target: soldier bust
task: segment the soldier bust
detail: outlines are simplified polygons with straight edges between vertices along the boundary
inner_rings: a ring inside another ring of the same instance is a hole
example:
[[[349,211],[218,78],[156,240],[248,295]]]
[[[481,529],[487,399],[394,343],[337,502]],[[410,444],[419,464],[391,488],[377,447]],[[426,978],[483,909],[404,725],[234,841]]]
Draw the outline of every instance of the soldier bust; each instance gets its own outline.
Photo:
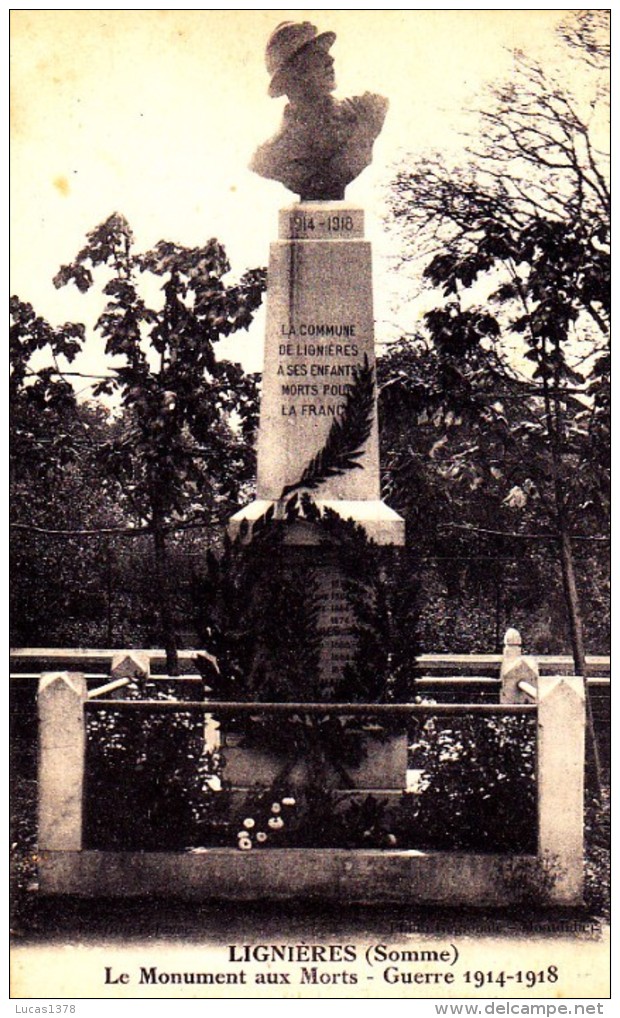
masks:
[[[276,97],[286,95],[289,100],[279,132],[256,151],[249,167],[261,176],[279,181],[305,201],[343,199],[346,187],[371,163],[373,144],[383,125],[388,105],[386,98],[370,93],[340,101],[331,95],[336,86],[331,49],[336,37],[333,32],[318,33],[316,27],[308,23],[284,22],[275,29],[266,47],[266,65],[271,77],[269,96]]]

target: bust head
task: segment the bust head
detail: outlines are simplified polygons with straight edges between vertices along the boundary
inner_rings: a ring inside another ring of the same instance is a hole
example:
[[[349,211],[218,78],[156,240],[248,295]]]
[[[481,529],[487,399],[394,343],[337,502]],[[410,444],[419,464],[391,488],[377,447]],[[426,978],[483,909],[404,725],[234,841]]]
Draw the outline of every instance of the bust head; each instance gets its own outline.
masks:
[[[285,93],[293,102],[305,100],[311,102],[329,95],[336,88],[336,83],[334,71],[334,60],[330,53],[315,43],[310,43],[299,51],[292,59],[283,73],[283,89]]]
[[[335,34],[331,32],[319,34],[315,26],[309,23],[282,22],[275,30],[267,43],[266,54],[267,69],[272,77],[268,93],[274,98],[285,94],[292,100],[314,100],[328,95],[335,87],[333,60],[329,51],[335,40]]]

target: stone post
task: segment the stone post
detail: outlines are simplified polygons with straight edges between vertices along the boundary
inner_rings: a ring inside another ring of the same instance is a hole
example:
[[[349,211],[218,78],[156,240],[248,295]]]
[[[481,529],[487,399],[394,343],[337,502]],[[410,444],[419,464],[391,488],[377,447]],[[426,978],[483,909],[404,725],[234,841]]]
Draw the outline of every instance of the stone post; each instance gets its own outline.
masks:
[[[545,889],[551,902],[562,905],[576,905],[581,902],[583,890],[584,831],[583,826],[584,798],[585,710],[584,680],[580,677],[544,676],[539,678],[538,698],[537,771],[539,841],[538,852],[543,871],[548,876],[549,884]]]
[[[42,674],[39,682],[38,695],[39,739],[38,768],[38,846],[40,850],[56,851],[82,849],[82,828],[85,739],[83,705],[87,695],[86,680],[82,673],[52,672]]]
[[[507,662],[521,656],[522,652],[522,639],[519,631],[513,628],[509,628],[505,634],[504,639],[503,662]]]
[[[132,650],[125,651],[123,650],[114,654],[112,658],[110,673],[112,679],[116,679],[127,678],[131,680],[146,679],[150,678],[150,658],[148,654]]]
[[[515,629],[509,628],[505,634],[504,643],[504,649],[500,671],[500,703],[512,703],[531,702],[531,698],[519,687],[519,683],[526,682],[533,690],[537,689],[539,678],[539,667],[534,657],[522,656],[522,643],[520,633]]]

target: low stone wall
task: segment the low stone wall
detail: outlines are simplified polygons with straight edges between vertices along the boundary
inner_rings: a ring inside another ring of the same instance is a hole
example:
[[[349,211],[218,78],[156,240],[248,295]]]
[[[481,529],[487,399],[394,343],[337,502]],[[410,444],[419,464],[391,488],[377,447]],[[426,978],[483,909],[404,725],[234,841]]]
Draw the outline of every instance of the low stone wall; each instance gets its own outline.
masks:
[[[583,889],[583,824],[585,697],[582,677],[539,675],[535,663],[522,658],[519,635],[511,630],[501,672],[502,702],[514,711],[537,711],[538,850],[536,856],[509,856],[407,851],[273,848],[245,853],[225,847],[177,853],[96,852],[82,850],[82,805],[85,739],[84,702],[102,689],[88,693],[83,674],[63,672],[43,674],[39,686],[39,876],[41,893],[98,896],[170,895],[188,898],[305,898],[359,903],[400,902],[462,905],[503,906],[520,902],[574,906],[581,904]],[[364,781],[400,781],[406,769],[406,739],[399,737],[384,743],[383,771],[363,775]],[[256,760],[243,763],[239,757],[237,778],[257,777]],[[458,714],[495,709],[489,705],[460,705],[442,708]],[[417,705],[406,705],[407,713],[427,709]],[[516,699],[527,700],[536,706],[515,705]]]

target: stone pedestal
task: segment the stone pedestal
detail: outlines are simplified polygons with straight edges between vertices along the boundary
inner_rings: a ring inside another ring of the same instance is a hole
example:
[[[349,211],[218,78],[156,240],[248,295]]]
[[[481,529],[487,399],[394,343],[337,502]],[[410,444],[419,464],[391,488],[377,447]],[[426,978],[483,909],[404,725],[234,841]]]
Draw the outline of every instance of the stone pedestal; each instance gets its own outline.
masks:
[[[357,370],[366,364],[375,369],[371,250],[364,238],[364,211],[343,202],[306,202],[281,210],[279,220],[279,240],[271,245],[268,282],[266,339],[258,448],[257,500],[232,517],[229,528],[234,536],[244,519],[251,523],[280,499],[285,488],[298,482],[305,468],[324,446],[334,421],[342,421],[347,393]],[[356,466],[339,474],[333,474],[311,492],[320,509],[327,506],[346,519],[356,520],[373,540],[381,544],[404,545],[404,520],[380,500],[378,428],[375,396],[369,435],[357,451]]]
[[[355,794],[382,793],[386,796],[400,796],[405,789],[407,764],[408,742],[405,734],[385,735],[369,724],[366,732],[359,736],[365,755],[360,764],[344,767],[352,783],[352,788],[347,790],[353,798]],[[244,746],[242,735],[225,732],[221,749],[225,758],[224,779],[235,789],[246,791],[268,787],[281,777],[287,765],[292,764],[286,778],[289,790],[293,790],[307,783],[312,776],[309,770],[311,766],[307,760],[294,761],[282,755],[252,746]],[[342,776],[333,769],[328,768],[327,781],[331,788],[342,790]]]

